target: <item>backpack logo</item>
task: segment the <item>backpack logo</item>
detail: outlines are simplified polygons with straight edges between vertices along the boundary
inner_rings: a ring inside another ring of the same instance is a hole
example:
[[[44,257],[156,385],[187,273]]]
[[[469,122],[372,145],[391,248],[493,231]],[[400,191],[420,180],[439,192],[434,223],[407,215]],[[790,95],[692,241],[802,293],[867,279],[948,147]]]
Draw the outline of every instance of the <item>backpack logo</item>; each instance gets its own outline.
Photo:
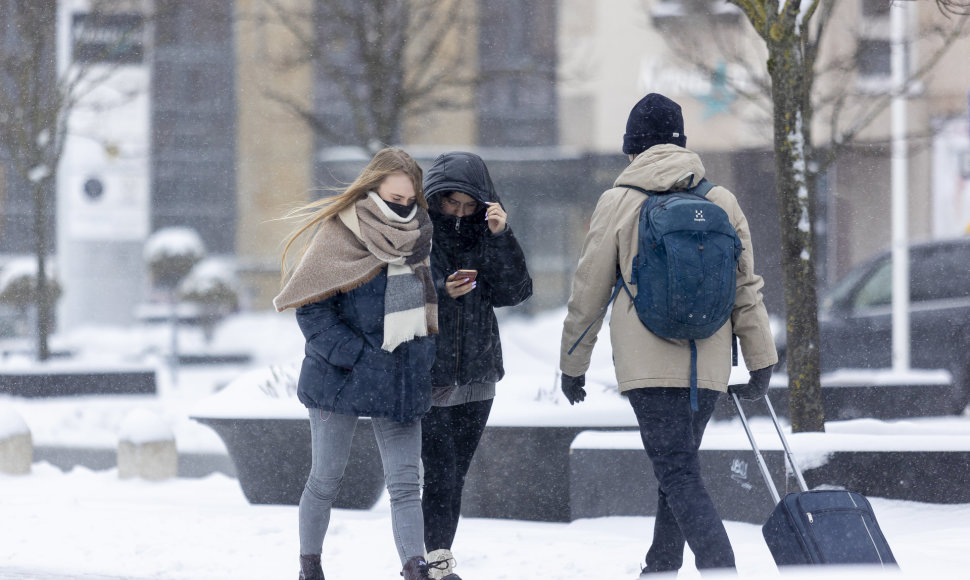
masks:
[[[703,210],[697,209],[699,210],[695,210],[695,215],[694,220],[695,222],[702,221],[706,221],[704,218]]]

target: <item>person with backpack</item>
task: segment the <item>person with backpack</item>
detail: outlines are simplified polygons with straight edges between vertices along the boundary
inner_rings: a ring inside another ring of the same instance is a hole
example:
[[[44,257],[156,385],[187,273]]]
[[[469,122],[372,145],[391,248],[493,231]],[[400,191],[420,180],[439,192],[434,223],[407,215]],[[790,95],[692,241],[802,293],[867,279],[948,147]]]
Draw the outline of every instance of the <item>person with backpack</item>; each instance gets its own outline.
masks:
[[[429,575],[434,579],[461,580],[453,570],[458,565],[451,551],[458,525],[464,481],[489,416],[498,381],[504,376],[501,341],[494,308],[518,305],[531,297],[533,288],[524,253],[507,222],[507,216],[483,159],[472,153],[457,151],[439,155],[425,174],[424,188],[434,229],[431,264],[438,296],[440,330],[432,376],[433,407],[422,421],[422,458],[425,471],[422,504],[425,521],[424,539],[428,555]]]
[[[430,580],[425,556],[420,489],[421,418],[431,407],[431,375],[437,330],[437,299],[430,264],[433,230],[422,188],[423,171],[410,155],[397,147],[379,150],[358,177],[337,195],[313,202],[290,214],[301,222],[285,244],[281,261],[285,283],[273,302],[278,312],[294,307],[298,324],[307,342],[296,394],[309,411],[311,470],[299,503],[300,580],[324,580],[321,559],[323,541],[328,530],[333,503],[339,492],[359,417],[370,417],[383,466],[390,503],[393,536],[403,569],[404,580]],[[305,241],[297,266],[287,275],[287,253],[298,240]]]
[[[562,392],[572,405],[585,400],[585,375],[605,311],[613,301],[610,329],[616,378],[620,393],[627,397],[637,418],[643,444],[659,484],[654,536],[640,577],[681,569],[685,543],[691,548],[698,569],[735,568],[734,553],[724,527],[702,479],[698,451],[704,431],[720,395],[728,389],[735,334],[751,376],[748,383],[731,389],[744,399],[759,398],[766,393],[773,366],[778,360],[761,291],[763,279],[755,273],[750,231],[745,216],[732,192],[707,182],[700,156],[687,149],[681,106],[664,96],[653,92],[640,100],[629,114],[622,149],[631,163],[597,202],[574,277],[562,334],[560,362]]]

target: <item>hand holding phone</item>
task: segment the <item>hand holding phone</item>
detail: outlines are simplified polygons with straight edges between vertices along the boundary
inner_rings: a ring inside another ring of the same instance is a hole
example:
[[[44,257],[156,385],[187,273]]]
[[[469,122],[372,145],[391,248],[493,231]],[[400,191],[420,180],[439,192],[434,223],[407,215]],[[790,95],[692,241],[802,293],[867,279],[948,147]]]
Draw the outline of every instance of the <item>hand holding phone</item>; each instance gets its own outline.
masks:
[[[463,284],[464,283],[474,282],[477,276],[477,270],[473,269],[459,269],[456,273],[456,278],[463,280]]]
[[[455,272],[447,278],[445,286],[446,291],[451,298],[456,299],[472,291],[476,286],[475,279],[478,271],[470,269],[463,269]]]

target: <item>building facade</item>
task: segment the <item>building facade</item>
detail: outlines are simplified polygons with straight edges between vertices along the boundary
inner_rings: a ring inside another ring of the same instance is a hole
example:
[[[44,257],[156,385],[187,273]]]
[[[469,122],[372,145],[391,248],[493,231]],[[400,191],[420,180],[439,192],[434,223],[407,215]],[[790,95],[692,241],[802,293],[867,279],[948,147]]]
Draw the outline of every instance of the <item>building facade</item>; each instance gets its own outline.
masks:
[[[764,44],[738,9],[725,2],[710,0],[618,0],[607,3],[561,0],[559,37],[571,40],[559,44],[560,76],[559,93],[563,144],[599,152],[618,151],[629,108],[646,92],[661,92],[683,105],[688,146],[702,154],[712,179],[734,190],[752,223],[758,263],[767,280],[766,300],[772,313],[781,314],[778,214],[774,191],[770,108],[764,99],[753,102],[738,95],[732,85],[753,92],[764,75],[766,55]],[[816,65],[818,102],[844,100],[838,120],[826,106],[817,108],[813,129],[816,148],[826,149],[837,136],[832,127],[846,130],[860,119],[874,117],[827,169],[820,173],[816,229],[818,236],[817,261],[823,286],[890,243],[891,125],[888,103],[891,76],[889,6],[888,0],[837,1]],[[964,56],[970,52],[970,38],[965,19],[943,16],[933,3],[909,2],[906,36],[907,67],[912,73],[936,61],[933,69],[912,86],[907,99],[908,151],[909,237],[914,240],[962,233],[967,227],[956,222],[947,229],[937,223],[956,215],[970,224],[970,191],[958,168],[964,165],[966,142],[958,135],[966,133],[970,84],[965,74]],[[938,58],[937,51],[945,44],[940,32],[952,34],[950,48]],[[934,135],[956,135],[935,146]]]
[[[408,106],[387,141],[405,146],[427,167],[437,154],[456,149],[476,150],[488,162],[537,280],[533,310],[563,305],[592,206],[627,162],[620,149],[628,111],[646,92],[661,92],[683,105],[689,147],[701,153],[711,178],[735,191],[751,222],[770,311],[782,314],[778,211],[774,193],[771,120],[767,100],[742,98],[736,88],[755,93],[764,76],[765,47],[742,14],[726,2],[703,0],[496,0],[492,2],[438,2],[439,10],[458,9],[452,28],[435,28],[433,19],[408,23],[410,51],[417,51],[420,39],[441,37],[440,60],[419,64],[414,52],[406,75],[439,74],[454,62],[457,82],[434,87],[439,106]],[[233,257],[241,274],[244,308],[268,309],[278,287],[281,244],[294,224],[281,218],[291,209],[326,194],[324,189],[353,177],[379,142],[362,143],[342,84],[366,68],[362,56],[323,14],[323,0],[215,0],[208,2],[158,0],[146,32],[145,62],[150,74],[148,232],[170,225],[192,226],[201,235],[210,253]],[[936,28],[953,30],[961,19],[944,17],[930,4],[911,3],[907,50],[912,71],[934,60],[936,67],[908,92],[910,238],[961,235],[970,223],[968,93],[964,59],[970,50],[966,29],[955,32],[951,48],[938,58]],[[817,258],[823,285],[890,243],[890,119],[885,106],[819,176]],[[841,120],[862,118],[887,92],[888,1],[853,0],[838,3],[818,64],[819,95],[849,89]],[[0,254],[29,253],[24,229],[30,214],[24,181],[11,173],[0,145]],[[824,150],[833,137],[833,116],[820,109],[813,127],[817,147]],[[0,21],[0,43],[15,42]],[[380,5],[380,0],[347,2],[346,6]]]
[[[236,250],[237,158],[236,154],[237,116],[236,68],[234,27],[235,9],[233,0],[209,0],[202,2],[179,0],[157,1],[154,23],[154,40],[151,55],[152,82],[151,87],[151,231],[170,226],[189,226],[200,235],[209,253],[234,256]]]

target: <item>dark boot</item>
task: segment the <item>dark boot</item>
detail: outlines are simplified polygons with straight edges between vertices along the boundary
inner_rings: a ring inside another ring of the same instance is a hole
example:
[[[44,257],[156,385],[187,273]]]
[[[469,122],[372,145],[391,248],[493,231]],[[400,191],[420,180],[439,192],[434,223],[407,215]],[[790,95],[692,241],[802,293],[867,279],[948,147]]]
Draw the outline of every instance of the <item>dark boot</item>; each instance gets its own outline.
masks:
[[[430,580],[428,573],[428,566],[423,556],[415,556],[408,560],[405,564],[401,574],[404,578],[404,580]]]
[[[325,580],[321,564],[321,556],[317,554],[318,555],[300,555],[300,565],[301,571],[299,576],[299,580]]]

